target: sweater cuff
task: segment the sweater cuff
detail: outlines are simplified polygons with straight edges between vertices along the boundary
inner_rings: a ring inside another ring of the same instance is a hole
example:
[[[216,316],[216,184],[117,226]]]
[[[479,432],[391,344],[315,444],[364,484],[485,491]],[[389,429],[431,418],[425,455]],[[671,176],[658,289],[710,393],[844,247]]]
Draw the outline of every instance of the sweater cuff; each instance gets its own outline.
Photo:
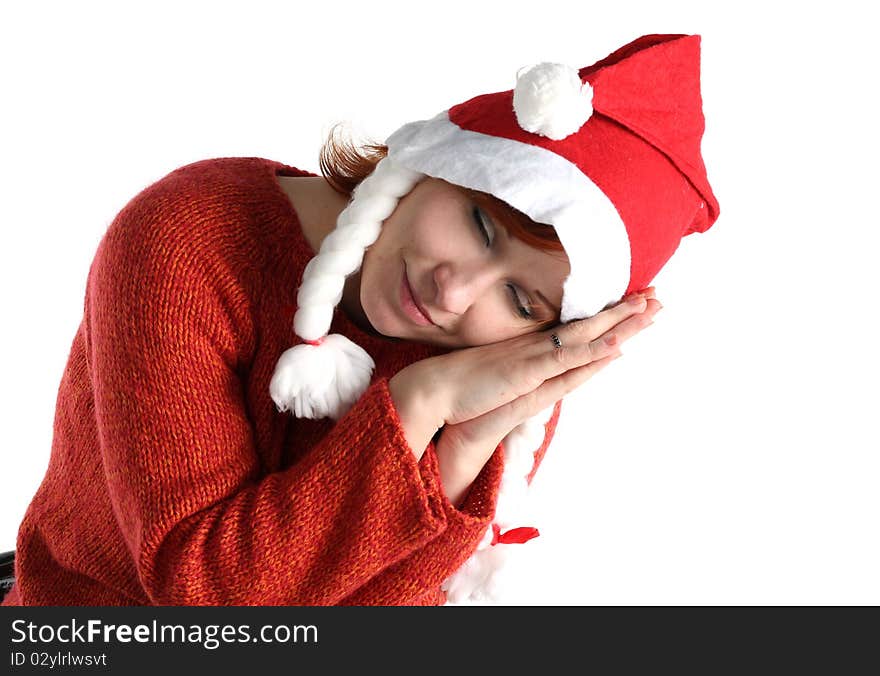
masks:
[[[471,485],[460,507],[454,506],[443,491],[435,445],[432,439],[419,462],[419,468],[426,485],[436,486],[441,497],[441,504],[449,526],[468,529],[484,529],[489,526],[494,516],[495,506],[503,468],[503,448],[499,446],[482,469]]]
[[[379,409],[375,421],[382,420],[382,414],[386,415],[394,441],[394,445],[405,450],[404,456],[407,478],[412,477],[421,485],[426,507],[430,516],[428,523],[436,529],[440,525],[440,530],[435,532],[435,536],[444,529],[441,523],[445,521],[445,516],[448,511],[444,503],[448,502],[440,484],[439,475],[433,476],[426,476],[422,470],[420,462],[416,460],[415,455],[406,438],[402,423],[389,389],[387,376],[376,380],[370,387],[374,392]]]

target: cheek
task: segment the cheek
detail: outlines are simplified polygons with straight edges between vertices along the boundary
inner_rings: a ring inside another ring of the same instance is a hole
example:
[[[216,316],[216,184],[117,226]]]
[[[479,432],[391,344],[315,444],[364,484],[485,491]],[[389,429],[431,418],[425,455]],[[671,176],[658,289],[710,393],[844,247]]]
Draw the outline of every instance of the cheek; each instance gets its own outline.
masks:
[[[462,345],[475,346],[495,343],[515,338],[531,331],[528,327],[518,326],[503,315],[504,308],[499,308],[493,304],[491,311],[489,305],[484,305],[479,312],[467,321],[466,325],[462,326],[459,335]]]
[[[378,258],[379,252],[371,249],[366,251],[361,265],[358,295],[362,309],[369,315],[379,293],[382,283],[381,271],[384,267]]]
[[[470,213],[470,201],[460,190],[437,179],[427,178],[401,199],[386,223],[392,222],[396,231],[395,240],[401,248],[419,252],[423,255],[436,258],[453,253],[449,248],[460,249],[462,245],[473,244],[476,240],[474,232],[466,230],[473,221]]]
[[[470,255],[479,250],[476,232],[468,230],[468,221],[459,210],[446,207],[440,209],[427,209],[410,220],[408,230],[400,236],[406,247],[419,251],[424,256],[437,260],[456,260],[465,255]]]

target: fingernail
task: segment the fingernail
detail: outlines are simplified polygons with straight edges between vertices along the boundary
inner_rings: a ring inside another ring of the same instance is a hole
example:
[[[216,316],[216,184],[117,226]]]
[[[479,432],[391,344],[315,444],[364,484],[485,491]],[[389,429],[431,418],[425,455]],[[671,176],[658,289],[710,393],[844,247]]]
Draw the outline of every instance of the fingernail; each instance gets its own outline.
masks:
[[[617,336],[615,335],[609,335],[611,336],[606,336],[603,340],[607,345],[612,346],[616,344],[618,340]]]
[[[627,302],[632,305],[636,306],[641,304],[644,298],[641,294],[635,294],[627,298]]]

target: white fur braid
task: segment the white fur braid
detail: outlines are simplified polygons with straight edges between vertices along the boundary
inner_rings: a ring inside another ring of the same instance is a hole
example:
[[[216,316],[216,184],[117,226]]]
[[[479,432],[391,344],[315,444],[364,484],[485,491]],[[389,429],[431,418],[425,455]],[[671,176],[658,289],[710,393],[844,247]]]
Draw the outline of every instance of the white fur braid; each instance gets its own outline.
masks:
[[[294,318],[294,332],[307,342],[287,349],[279,358],[270,385],[270,394],[279,412],[292,410],[297,417],[338,419],[352,406],[368,387],[375,364],[369,354],[345,336],[338,334],[327,335],[331,325],[335,308],[341,300],[346,277],[360,269],[366,249],[379,237],[382,223],[394,210],[401,197],[407,194],[424,175],[398,166],[386,157],[378,163],[374,171],[354,188],[351,202],[338,217],[335,229],[323,240],[318,253],[306,266],[297,296],[298,308]]]

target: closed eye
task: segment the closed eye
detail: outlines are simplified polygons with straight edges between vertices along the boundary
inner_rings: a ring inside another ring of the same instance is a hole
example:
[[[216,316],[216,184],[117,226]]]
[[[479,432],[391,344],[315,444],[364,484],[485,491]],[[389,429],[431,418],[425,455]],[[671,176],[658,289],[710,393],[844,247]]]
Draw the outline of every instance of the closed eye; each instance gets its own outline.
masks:
[[[491,240],[484,221],[481,210],[475,205],[472,212],[475,221],[481,233],[486,241],[486,245],[487,247],[491,246]]]
[[[518,316],[527,319],[534,319],[534,314],[522,304],[515,286],[511,284],[507,284],[508,289],[511,291],[514,308]],[[484,218],[482,212],[479,207],[474,206],[472,213],[475,221],[486,242],[486,248],[491,246],[492,240]],[[529,308],[533,305],[528,301],[526,304]]]

